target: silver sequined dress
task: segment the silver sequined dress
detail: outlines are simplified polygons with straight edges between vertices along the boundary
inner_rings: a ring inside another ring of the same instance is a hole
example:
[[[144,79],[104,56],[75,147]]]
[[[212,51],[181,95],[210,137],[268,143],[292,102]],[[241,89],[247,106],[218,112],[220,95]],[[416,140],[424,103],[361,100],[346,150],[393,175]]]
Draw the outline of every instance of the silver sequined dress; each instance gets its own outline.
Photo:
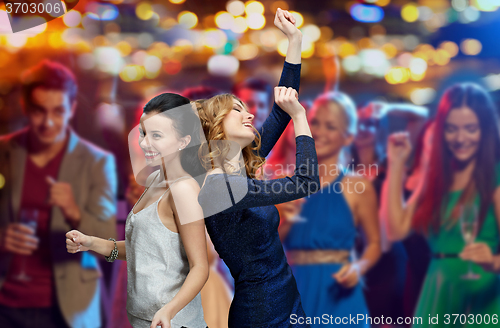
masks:
[[[180,235],[165,227],[158,216],[158,204],[163,195],[156,202],[135,214],[131,210],[126,221],[126,253],[128,278],[127,283],[127,313],[134,328],[142,328],[143,325],[148,328],[147,321],[151,322],[156,312],[166,304],[176,295],[183,284],[189,271],[189,263]],[[207,326],[204,320],[200,293],[194,299],[175,315],[171,322],[173,328],[179,328],[183,326],[191,328],[203,328]]]

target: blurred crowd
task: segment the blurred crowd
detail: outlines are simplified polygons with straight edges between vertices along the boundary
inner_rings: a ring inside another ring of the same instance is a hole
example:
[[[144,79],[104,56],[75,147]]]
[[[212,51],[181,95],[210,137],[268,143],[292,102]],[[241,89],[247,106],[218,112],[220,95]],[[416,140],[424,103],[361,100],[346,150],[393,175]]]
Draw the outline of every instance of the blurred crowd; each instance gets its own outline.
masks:
[[[337,317],[362,314],[374,318],[392,318],[391,322],[374,321],[371,326],[419,326],[409,321],[396,322],[397,318],[422,317],[425,325],[429,315],[444,314],[450,309],[462,309],[464,314],[494,315],[500,311],[500,285],[497,278],[498,219],[500,199],[495,192],[499,184],[498,165],[500,152],[497,111],[487,92],[477,84],[460,83],[444,91],[435,115],[428,108],[404,103],[388,103],[375,100],[358,107],[349,95],[329,86],[310,101],[301,101],[306,109],[318,156],[321,191],[306,198],[278,205],[281,220],[279,233],[298,286],[305,312],[313,318],[326,314]],[[104,136],[110,147],[105,151],[76,134],[70,123],[77,109],[76,96],[78,90],[73,72],[58,63],[45,61],[23,75],[22,100],[27,127],[0,138],[0,326],[23,327],[36,320],[36,327],[127,327],[126,302],[126,262],[108,264],[87,251],[73,256],[66,253],[64,233],[73,228],[105,239],[123,235],[123,219],[145,190],[137,183],[129,165],[127,132],[133,127],[117,127],[113,118],[103,116]],[[206,235],[209,245],[210,277],[201,294],[206,324],[213,328],[227,328],[227,318],[234,288],[231,276]],[[219,90],[206,86],[197,86],[183,90],[182,95],[194,101],[230,91],[241,99],[255,117],[253,123],[258,130],[269,114],[273,100],[273,84],[258,78],[250,78],[235,85],[232,90]],[[262,179],[293,175],[295,153],[294,126],[290,124],[261,169]],[[463,221],[465,206],[476,206],[475,222],[469,232]],[[463,279],[469,268],[476,278]],[[120,185],[126,191],[121,198],[117,192]],[[103,112],[114,113],[110,104]],[[316,320],[312,327],[322,325]]]

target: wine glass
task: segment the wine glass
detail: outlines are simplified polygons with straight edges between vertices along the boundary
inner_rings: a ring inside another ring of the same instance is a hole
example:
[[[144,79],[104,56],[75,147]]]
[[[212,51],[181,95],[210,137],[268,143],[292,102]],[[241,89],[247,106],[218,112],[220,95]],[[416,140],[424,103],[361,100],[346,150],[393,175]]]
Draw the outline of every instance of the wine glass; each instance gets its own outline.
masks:
[[[472,204],[466,205],[460,205],[460,220],[461,232],[466,245],[470,245],[474,242],[478,232],[478,213],[476,205]],[[480,278],[480,275],[473,273],[471,266],[471,262],[469,261],[467,274],[461,276],[462,279],[469,280],[476,280]]]
[[[28,226],[36,232],[38,220],[38,210],[34,209],[22,209],[20,212],[20,218],[19,223]],[[14,278],[21,281],[30,281],[31,277],[26,274],[26,261],[27,255],[23,255],[21,262],[21,270]]]

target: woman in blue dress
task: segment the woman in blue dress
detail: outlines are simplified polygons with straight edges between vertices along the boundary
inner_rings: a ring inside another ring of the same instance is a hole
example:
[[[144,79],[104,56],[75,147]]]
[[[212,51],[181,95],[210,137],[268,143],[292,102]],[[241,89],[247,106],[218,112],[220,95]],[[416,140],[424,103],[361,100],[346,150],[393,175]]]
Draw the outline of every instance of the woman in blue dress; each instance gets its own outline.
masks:
[[[361,278],[376,262],[381,254],[377,212],[377,201],[375,191],[368,179],[348,173],[342,158],[342,150],[351,144],[356,133],[357,121],[355,105],[348,96],[340,92],[330,92],[319,97],[315,102],[310,115],[311,130],[316,143],[321,188],[319,192],[306,198],[299,220],[286,221],[281,225],[292,225],[288,229],[282,227],[282,231],[288,230],[288,235],[282,236],[287,252],[287,256],[297,282],[305,311],[313,320],[312,327],[337,324],[356,326],[368,326],[366,319],[368,312],[360,282]],[[351,257],[358,225],[366,235],[367,244],[360,259],[352,261]],[[363,319],[353,324],[352,317]]]
[[[295,19],[288,12],[278,9],[274,23],[288,37],[289,45],[279,87],[275,88],[275,103],[269,116],[256,136],[252,124],[253,115],[248,112],[246,105],[233,95],[219,95],[205,101],[199,110],[199,114],[208,144],[201,149],[201,160],[209,165],[209,172],[198,199],[203,208],[207,230],[217,252],[227,265],[235,281],[235,292],[229,315],[228,325],[235,328],[308,327],[295,280],[289,267],[278,234],[279,216],[275,204],[303,197],[319,189],[316,152],[304,109],[298,101],[297,91],[300,85],[301,33],[294,25]],[[270,180],[256,179],[256,173],[291,119],[293,119],[297,148],[296,162],[297,167],[292,177]],[[246,172],[246,178],[237,173]],[[238,161],[241,155],[244,161]]]

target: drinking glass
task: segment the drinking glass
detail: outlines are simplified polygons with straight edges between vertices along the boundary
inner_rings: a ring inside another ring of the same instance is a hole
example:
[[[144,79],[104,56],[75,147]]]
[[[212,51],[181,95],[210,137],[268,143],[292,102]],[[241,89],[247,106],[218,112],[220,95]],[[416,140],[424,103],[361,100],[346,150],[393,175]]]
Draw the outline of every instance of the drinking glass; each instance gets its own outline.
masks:
[[[36,232],[38,220],[38,210],[34,209],[22,209],[20,212],[20,220],[18,222],[31,228]],[[26,274],[26,265],[27,255],[23,255],[21,261],[21,270],[14,278],[21,281],[30,281],[31,277]]]
[[[474,242],[477,236],[478,230],[478,211],[476,205],[472,204],[465,205],[460,205],[460,220],[461,232],[466,245],[470,245]],[[470,260],[468,266],[468,272],[460,277],[463,279],[468,280],[476,280],[480,278],[480,275],[473,273]]]

